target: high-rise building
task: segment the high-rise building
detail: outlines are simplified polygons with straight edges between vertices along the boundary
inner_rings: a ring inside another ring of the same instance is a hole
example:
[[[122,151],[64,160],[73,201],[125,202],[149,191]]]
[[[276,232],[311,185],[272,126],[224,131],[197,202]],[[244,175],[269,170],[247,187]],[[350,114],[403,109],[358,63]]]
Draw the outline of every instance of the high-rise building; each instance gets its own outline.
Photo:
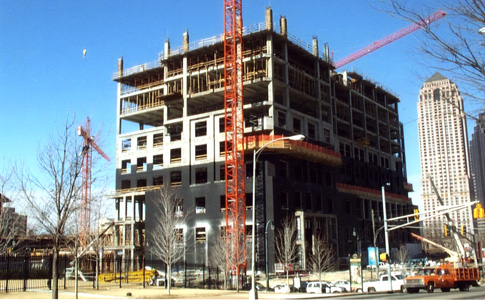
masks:
[[[265,231],[268,222],[274,221],[277,229],[285,215],[294,216],[297,222],[298,268],[306,268],[307,255],[311,252],[315,235],[320,234],[336,249],[336,259],[346,260],[351,254],[360,252],[365,260],[367,247],[374,245],[373,216],[376,222],[376,230],[383,225],[381,186],[386,188],[386,211],[389,218],[413,213],[413,206],[408,194],[413,188],[407,181],[403,133],[398,113],[399,98],[371,80],[355,72],[335,72],[326,46],[324,53],[319,52],[317,39],[307,45],[287,34],[286,19],[282,16],[280,29],[272,22],[272,11],[267,9],[266,22],[245,28],[243,42],[245,153],[246,209],[252,211],[252,179],[256,179],[256,220],[252,220],[250,212],[246,214],[246,241],[250,245],[251,223],[256,222],[257,269],[264,270],[265,256]],[[222,35],[193,43],[189,43],[189,35],[185,32],[183,46],[172,49],[167,40],[157,61],[125,69],[121,58],[113,78],[117,83],[117,164],[115,201],[117,210],[114,253],[139,263],[143,255],[151,259],[150,248],[155,219],[154,208],[158,203],[156,189],[163,185],[177,187],[177,198],[184,200],[175,213],[182,214],[192,212],[179,233],[186,249],[183,262],[207,265],[212,242],[225,231],[225,197],[224,54]],[[306,136],[305,142],[286,141],[273,144],[260,154],[257,164],[257,173],[253,174],[253,152],[275,137],[302,134]],[[390,239],[393,249],[412,240],[406,229],[391,231]],[[275,261],[274,231],[268,230],[268,258],[271,272]],[[384,234],[378,230],[377,245],[383,248]]]
[[[470,154],[472,174],[474,195],[476,201],[480,201],[482,207],[485,207],[485,113],[480,113],[475,125],[470,142]],[[480,236],[484,236],[485,230],[485,219],[477,219],[475,225],[476,225]]]
[[[433,181],[445,206],[466,203],[472,200],[471,178],[468,148],[466,121],[463,108],[463,100],[456,84],[438,72],[426,81],[420,91],[418,106],[418,126],[422,179],[422,197],[425,211],[433,211],[440,206],[438,196],[431,185]],[[424,220],[425,235],[435,238],[444,238],[444,225],[446,221],[445,216]],[[470,231],[472,224],[471,207],[450,213],[456,227],[466,226]]]

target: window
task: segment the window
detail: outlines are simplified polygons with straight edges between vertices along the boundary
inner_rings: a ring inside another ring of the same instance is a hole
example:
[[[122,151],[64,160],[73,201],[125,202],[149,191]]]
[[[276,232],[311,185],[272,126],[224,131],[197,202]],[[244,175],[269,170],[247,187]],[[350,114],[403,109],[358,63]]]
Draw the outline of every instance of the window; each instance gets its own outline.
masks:
[[[225,211],[226,207],[226,196],[224,195],[220,195],[220,209],[221,211]]]
[[[201,145],[196,145],[195,148],[195,159],[198,160],[202,160],[207,159],[207,145],[205,144]]]
[[[220,177],[219,177],[221,181],[225,181],[225,166],[224,164],[220,166],[219,172],[220,176],[219,174]]]
[[[196,228],[196,243],[206,243],[206,229],[203,227],[198,227],[200,228]]]
[[[200,184],[201,183],[207,183],[208,179],[207,171],[207,167],[199,167],[201,168],[196,168],[195,172],[196,182],[196,183]]]
[[[147,180],[145,179],[138,179],[137,182],[137,187],[146,187],[147,185]]]
[[[174,231],[176,231],[176,241],[180,243],[183,242],[183,228],[178,228]]]
[[[130,151],[131,149],[131,139],[123,139],[122,142],[122,152]]]
[[[288,200],[288,194],[285,192],[280,192],[280,201],[281,209],[287,210],[289,209]]]
[[[156,186],[162,186],[163,184],[163,176],[155,176],[153,179],[153,185]]]
[[[175,210],[175,216],[178,217],[182,217],[183,215],[183,199],[176,199],[175,201],[176,205]]]
[[[199,197],[195,198],[195,210],[196,214],[202,214],[206,213],[205,198],[206,197]]]
[[[224,157],[225,155],[225,142],[223,141],[219,143],[220,145],[219,147],[220,157]]]
[[[309,123],[308,126],[308,137],[314,139],[315,139],[316,135],[316,132],[315,125],[311,123]]]
[[[173,171],[170,173],[171,179],[171,186],[180,186],[182,181],[182,177],[181,171]]]
[[[304,197],[305,199],[305,210],[310,211],[312,211],[312,197],[310,193],[305,193]]]
[[[147,162],[146,157],[142,157],[137,159],[137,172],[147,171]]]
[[[324,140],[326,143],[330,143],[330,130],[328,129],[324,129]]]
[[[122,180],[121,183],[121,189],[129,189],[131,188],[131,184],[130,180]]]
[[[245,196],[246,206],[246,210],[252,209],[253,208],[252,203],[253,205],[252,201],[252,198],[253,194],[251,193],[246,193]]]
[[[131,161],[129,160],[123,160],[122,163],[121,173],[123,174],[127,174],[131,173]]]
[[[139,150],[146,149],[147,145],[147,137],[145,136],[141,136],[143,137],[138,137],[137,140],[137,149]]]
[[[154,134],[153,137],[153,147],[155,148],[163,146],[163,133],[158,133],[160,134]]]
[[[286,127],[286,114],[284,112],[278,111],[278,126],[281,127]]]
[[[250,178],[253,177],[253,164],[252,162],[250,163],[246,163],[246,178]]]
[[[161,154],[159,155],[154,155],[153,158],[153,170],[157,170],[162,169],[163,165],[163,155]]]
[[[302,208],[301,197],[301,193],[299,191],[295,191],[294,193],[294,197],[293,201],[294,203],[295,209],[300,209]]]
[[[207,135],[207,123],[206,121],[202,121],[200,122],[196,122],[195,125],[195,137],[203,136]]]
[[[219,131],[220,133],[224,133],[225,131],[224,117],[220,117],[222,118],[219,118]]]
[[[301,133],[301,123],[300,119],[294,118],[293,119],[293,131],[296,133]]]
[[[314,197],[315,199],[313,203],[314,203],[314,210],[317,211],[321,211],[322,209],[322,202],[321,204],[322,199],[321,195],[317,195]]]
[[[171,149],[170,155],[170,163],[180,163],[181,161],[181,148],[174,148],[176,149]]]

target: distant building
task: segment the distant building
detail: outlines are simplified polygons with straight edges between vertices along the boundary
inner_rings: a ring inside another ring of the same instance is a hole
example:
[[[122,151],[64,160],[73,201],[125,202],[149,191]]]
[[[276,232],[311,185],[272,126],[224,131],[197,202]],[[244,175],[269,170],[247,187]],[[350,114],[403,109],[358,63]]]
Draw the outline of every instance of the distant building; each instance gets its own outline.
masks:
[[[383,225],[382,186],[386,191],[386,209],[388,218],[412,214],[414,207],[408,194],[413,188],[407,181],[403,126],[399,119],[398,108],[399,98],[371,80],[356,72],[335,72],[326,47],[323,55],[319,52],[317,39],[309,46],[287,34],[285,17],[280,20],[281,28],[277,31],[272,21],[272,11],[267,9],[265,23],[245,28],[243,42],[246,202],[246,242],[250,247],[251,225],[256,222],[257,269],[264,270],[265,254],[265,226],[273,219],[277,227],[285,216],[294,216],[297,221],[298,260],[295,267],[306,269],[308,256],[312,251],[315,235],[320,234],[336,249],[336,260],[345,261],[352,253],[361,253],[365,261],[367,249],[374,241],[372,222],[375,217],[377,229]],[[134,268],[144,255],[150,256],[151,239],[158,238],[153,234],[154,208],[157,203],[156,189],[165,184],[177,187],[183,203],[176,213],[194,212],[180,230],[186,251],[183,262],[207,265],[212,242],[225,231],[225,153],[223,43],[220,35],[190,44],[187,32],[182,47],[171,49],[168,40],[157,61],[123,69],[123,59],[118,60],[118,69],[113,78],[117,83],[117,131],[116,192],[113,196],[116,204],[115,241],[116,254],[132,260]],[[306,135],[305,142],[282,142],[269,147],[259,157],[257,174],[252,174],[252,153],[266,142],[278,136],[291,136],[297,134]],[[390,239],[393,249],[412,241],[407,229],[391,231]],[[274,232],[270,229],[268,237],[268,263],[272,273],[275,260]],[[251,219],[252,179],[256,177],[256,220]],[[378,247],[384,247],[384,233],[377,236]]]
[[[5,205],[12,202],[11,200],[2,194],[0,194],[0,223],[1,221],[0,230],[0,238],[5,238],[14,239],[18,237],[25,237],[27,234],[27,216],[16,213],[15,208]]]
[[[485,207],[485,113],[480,113],[476,122],[470,143],[470,149],[471,165],[475,200],[480,201],[483,207]],[[485,219],[478,219],[476,224],[480,235],[485,234]]]
[[[463,108],[463,100],[455,83],[437,72],[425,82],[420,91],[418,105],[418,126],[422,180],[422,197],[425,211],[435,210],[440,205],[437,196],[432,187],[430,179],[432,179],[445,205],[455,205],[472,201],[471,174],[468,147],[466,120]],[[424,234],[434,238],[444,238],[444,232],[445,216],[422,221],[425,229]],[[466,226],[469,231],[472,227],[472,210],[469,208],[450,213],[450,217],[454,220],[456,227]]]

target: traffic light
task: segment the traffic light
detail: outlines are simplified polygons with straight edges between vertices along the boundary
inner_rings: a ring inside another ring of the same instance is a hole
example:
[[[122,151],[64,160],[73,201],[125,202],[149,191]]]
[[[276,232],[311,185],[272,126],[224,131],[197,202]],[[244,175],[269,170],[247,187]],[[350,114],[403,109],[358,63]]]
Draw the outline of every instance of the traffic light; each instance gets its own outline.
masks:
[[[449,234],[448,226],[446,225],[444,225],[444,235],[446,236],[450,235]]]
[[[475,206],[477,207],[473,209],[473,216],[475,219],[484,218],[485,213],[484,212],[484,207],[483,209],[480,203],[479,203]]]
[[[388,254],[386,253],[381,253],[379,256],[380,260],[386,262],[387,262],[388,258]]]
[[[415,220],[419,220],[419,209],[415,208],[414,211],[414,218]]]
[[[461,234],[464,235],[466,234],[466,225],[462,225],[461,230]]]

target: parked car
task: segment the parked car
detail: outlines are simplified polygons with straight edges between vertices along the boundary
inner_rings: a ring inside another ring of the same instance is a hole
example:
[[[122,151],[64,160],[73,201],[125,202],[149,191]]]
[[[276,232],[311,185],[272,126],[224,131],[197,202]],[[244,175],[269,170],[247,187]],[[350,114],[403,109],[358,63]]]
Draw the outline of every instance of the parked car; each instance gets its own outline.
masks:
[[[291,286],[286,285],[288,284],[278,284],[274,286],[274,289],[275,293],[290,293],[294,288]]]
[[[332,284],[328,282],[309,282],[306,288],[306,292],[309,293],[337,293],[344,292],[346,288],[339,287]]]
[[[345,292],[350,292],[351,287],[350,286],[350,282],[347,280],[336,280],[332,282],[331,283],[331,284],[341,288],[345,289]]]
[[[265,286],[258,282],[257,283],[256,281],[255,286],[258,292],[268,291],[272,291],[272,289],[270,288],[266,288]],[[242,290],[251,290],[251,285],[252,284],[248,283],[244,285],[243,286]]]

